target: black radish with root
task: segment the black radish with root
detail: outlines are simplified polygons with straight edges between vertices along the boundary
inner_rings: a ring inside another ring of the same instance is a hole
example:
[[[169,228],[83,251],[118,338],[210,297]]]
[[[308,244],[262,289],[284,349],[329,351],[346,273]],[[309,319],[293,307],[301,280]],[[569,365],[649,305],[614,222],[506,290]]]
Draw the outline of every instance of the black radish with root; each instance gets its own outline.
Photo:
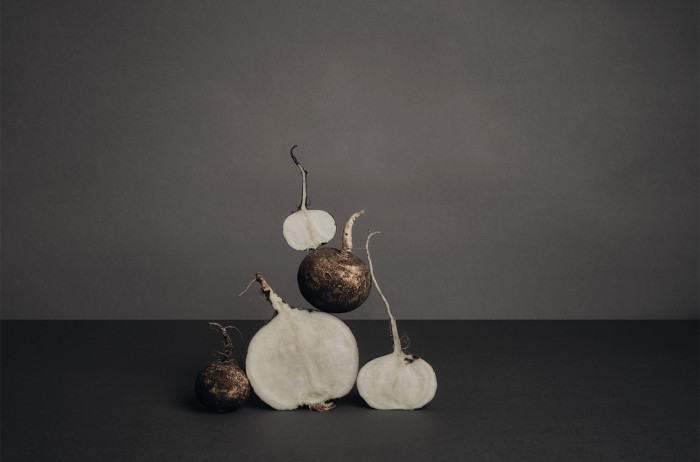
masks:
[[[243,370],[237,363],[233,357],[232,343],[227,331],[231,326],[224,327],[219,323],[209,322],[210,327],[219,329],[224,339],[224,352],[218,352],[219,360],[211,363],[199,371],[195,383],[195,394],[200,404],[209,410],[219,412],[233,410],[241,406],[248,399],[250,392],[250,384]]]
[[[303,260],[298,268],[297,277],[298,286],[302,295],[311,305],[320,310],[333,313],[343,313],[351,311],[359,307],[367,298],[370,292],[372,284],[372,279],[369,268],[366,263],[352,253],[352,230],[355,220],[365,212],[363,210],[353,214],[345,225],[341,249],[322,247],[310,252]]]

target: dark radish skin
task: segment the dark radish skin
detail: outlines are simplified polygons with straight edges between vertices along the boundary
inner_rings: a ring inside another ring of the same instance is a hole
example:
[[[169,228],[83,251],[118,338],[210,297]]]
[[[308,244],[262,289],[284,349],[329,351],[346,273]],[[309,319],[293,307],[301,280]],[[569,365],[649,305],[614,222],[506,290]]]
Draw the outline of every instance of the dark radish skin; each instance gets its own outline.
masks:
[[[233,350],[231,341],[227,331],[230,326],[224,327],[217,323],[209,322],[210,326],[220,330],[224,338],[225,352],[218,352],[221,356],[220,360],[211,363],[199,371],[195,383],[195,392],[197,399],[202,406],[211,411],[221,412],[237,409],[246,401],[250,393],[250,385],[245,373],[233,358]]]
[[[332,313],[343,313],[351,311],[359,307],[368,298],[372,285],[372,280],[369,268],[365,262],[353,254],[352,235],[352,228],[356,219],[365,212],[363,210],[353,214],[345,225],[341,249],[322,247],[315,250],[308,254],[300,264],[297,275],[297,280],[301,294],[311,305],[320,310]]]

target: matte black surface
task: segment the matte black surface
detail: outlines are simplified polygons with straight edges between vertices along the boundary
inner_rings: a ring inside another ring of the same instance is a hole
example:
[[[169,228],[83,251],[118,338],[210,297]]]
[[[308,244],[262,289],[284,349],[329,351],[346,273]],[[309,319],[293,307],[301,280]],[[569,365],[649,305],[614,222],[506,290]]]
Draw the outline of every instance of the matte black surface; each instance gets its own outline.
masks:
[[[420,411],[378,411],[369,409],[355,392],[337,401],[337,409],[321,414],[304,409],[279,412],[254,399],[234,413],[214,414],[201,410],[194,399],[193,384],[197,371],[213,358],[209,352],[220,347],[219,334],[202,321],[2,321],[2,462],[49,460],[91,461],[220,460],[353,460],[584,461],[696,461],[698,456],[698,323],[690,321],[399,321],[399,330],[411,336],[410,351],[430,361],[439,379],[436,398]],[[361,363],[391,350],[388,322],[350,321],[360,347]],[[236,321],[246,345],[263,321]],[[243,357],[243,342],[234,336],[234,346]]]

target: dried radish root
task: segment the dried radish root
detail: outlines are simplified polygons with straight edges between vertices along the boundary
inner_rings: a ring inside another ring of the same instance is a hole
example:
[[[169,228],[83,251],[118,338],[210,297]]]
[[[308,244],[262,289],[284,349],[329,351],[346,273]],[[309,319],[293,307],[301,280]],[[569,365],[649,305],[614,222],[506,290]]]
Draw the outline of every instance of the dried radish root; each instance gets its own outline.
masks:
[[[372,284],[372,280],[368,266],[359,258],[352,253],[352,230],[355,220],[365,212],[363,210],[352,214],[344,228],[341,250],[328,247],[323,247],[309,253],[303,260],[298,268],[297,277],[298,286],[302,295],[311,305],[320,310],[333,313],[343,313],[351,311],[359,307],[368,298]]]
[[[307,178],[308,171],[303,168],[294,155],[293,151],[298,145],[294,145],[290,150],[290,154],[294,162],[300,170],[302,175],[302,199],[297,211],[288,216],[283,223],[283,234],[286,241],[294,250],[312,250],[328,242],[335,236],[336,230],[336,223],[332,216],[328,213],[322,210],[311,210],[307,209]]]
[[[369,233],[366,243],[366,249],[371,276],[375,286],[385,304],[390,321],[393,341],[393,352],[389,354],[371,360],[360,369],[357,379],[358,392],[370,407],[382,410],[389,410],[398,409],[409,410],[421,408],[431,401],[436,392],[437,384],[435,372],[428,362],[414,355],[405,354],[402,350],[395,319],[391,312],[389,305],[378,285],[374,274],[369,249],[369,242],[371,237],[379,232]]]
[[[223,337],[225,348],[224,352],[219,352],[219,360],[211,363],[199,371],[195,383],[195,393],[198,401],[209,410],[222,412],[236,409],[244,403],[250,394],[250,384],[243,370],[237,363],[233,357],[233,349],[231,339],[226,330],[234,326],[223,326],[217,323],[209,322],[210,327],[219,329]]]
[[[261,286],[264,295],[278,314],[256,333],[249,345],[246,361],[246,372],[252,388],[262,401],[277,410],[291,410],[304,405],[318,411],[329,410],[336,406],[328,400],[344,396],[353,388],[358,370],[359,355],[355,338],[346,324],[334,316],[323,312],[294,308],[283,301],[270,287],[261,274],[257,273],[255,279]]]

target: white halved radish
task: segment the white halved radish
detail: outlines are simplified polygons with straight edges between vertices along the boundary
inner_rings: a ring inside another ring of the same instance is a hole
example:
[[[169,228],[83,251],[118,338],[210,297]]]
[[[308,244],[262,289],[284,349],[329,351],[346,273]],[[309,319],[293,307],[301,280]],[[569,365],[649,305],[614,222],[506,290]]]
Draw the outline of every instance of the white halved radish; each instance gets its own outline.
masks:
[[[306,177],[308,173],[297,160],[292,151],[298,146],[294,145],[290,151],[291,157],[302,173],[302,198],[301,203],[297,211],[288,216],[283,223],[283,234],[286,241],[294,250],[312,250],[328,242],[335,236],[336,230],[336,223],[332,216],[328,213],[322,210],[311,210],[307,209],[307,182]]]
[[[263,402],[278,410],[290,410],[305,405],[316,411],[333,409],[334,404],[328,400],[345,396],[353,387],[357,376],[359,356],[355,338],[346,324],[334,316],[323,312],[294,308],[283,301],[270,287],[260,273],[256,273],[256,281],[260,283],[263,293],[278,314],[257,332],[249,344],[246,362],[246,373],[253,389]]]
[[[369,242],[371,237],[378,232],[369,233],[366,243],[366,249],[371,276],[375,287],[385,305],[390,319],[393,342],[393,352],[389,354],[371,360],[360,369],[357,379],[358,392],[370,407],[381,410],[402,409],[409,410],[421,408],[433,399],[437,388],[437,382],[435,372],[429,363],[417,356],[404,353],[402,349],[395,318],[392,314],[388,303],[377,283],[374,273],[369,250]]]

